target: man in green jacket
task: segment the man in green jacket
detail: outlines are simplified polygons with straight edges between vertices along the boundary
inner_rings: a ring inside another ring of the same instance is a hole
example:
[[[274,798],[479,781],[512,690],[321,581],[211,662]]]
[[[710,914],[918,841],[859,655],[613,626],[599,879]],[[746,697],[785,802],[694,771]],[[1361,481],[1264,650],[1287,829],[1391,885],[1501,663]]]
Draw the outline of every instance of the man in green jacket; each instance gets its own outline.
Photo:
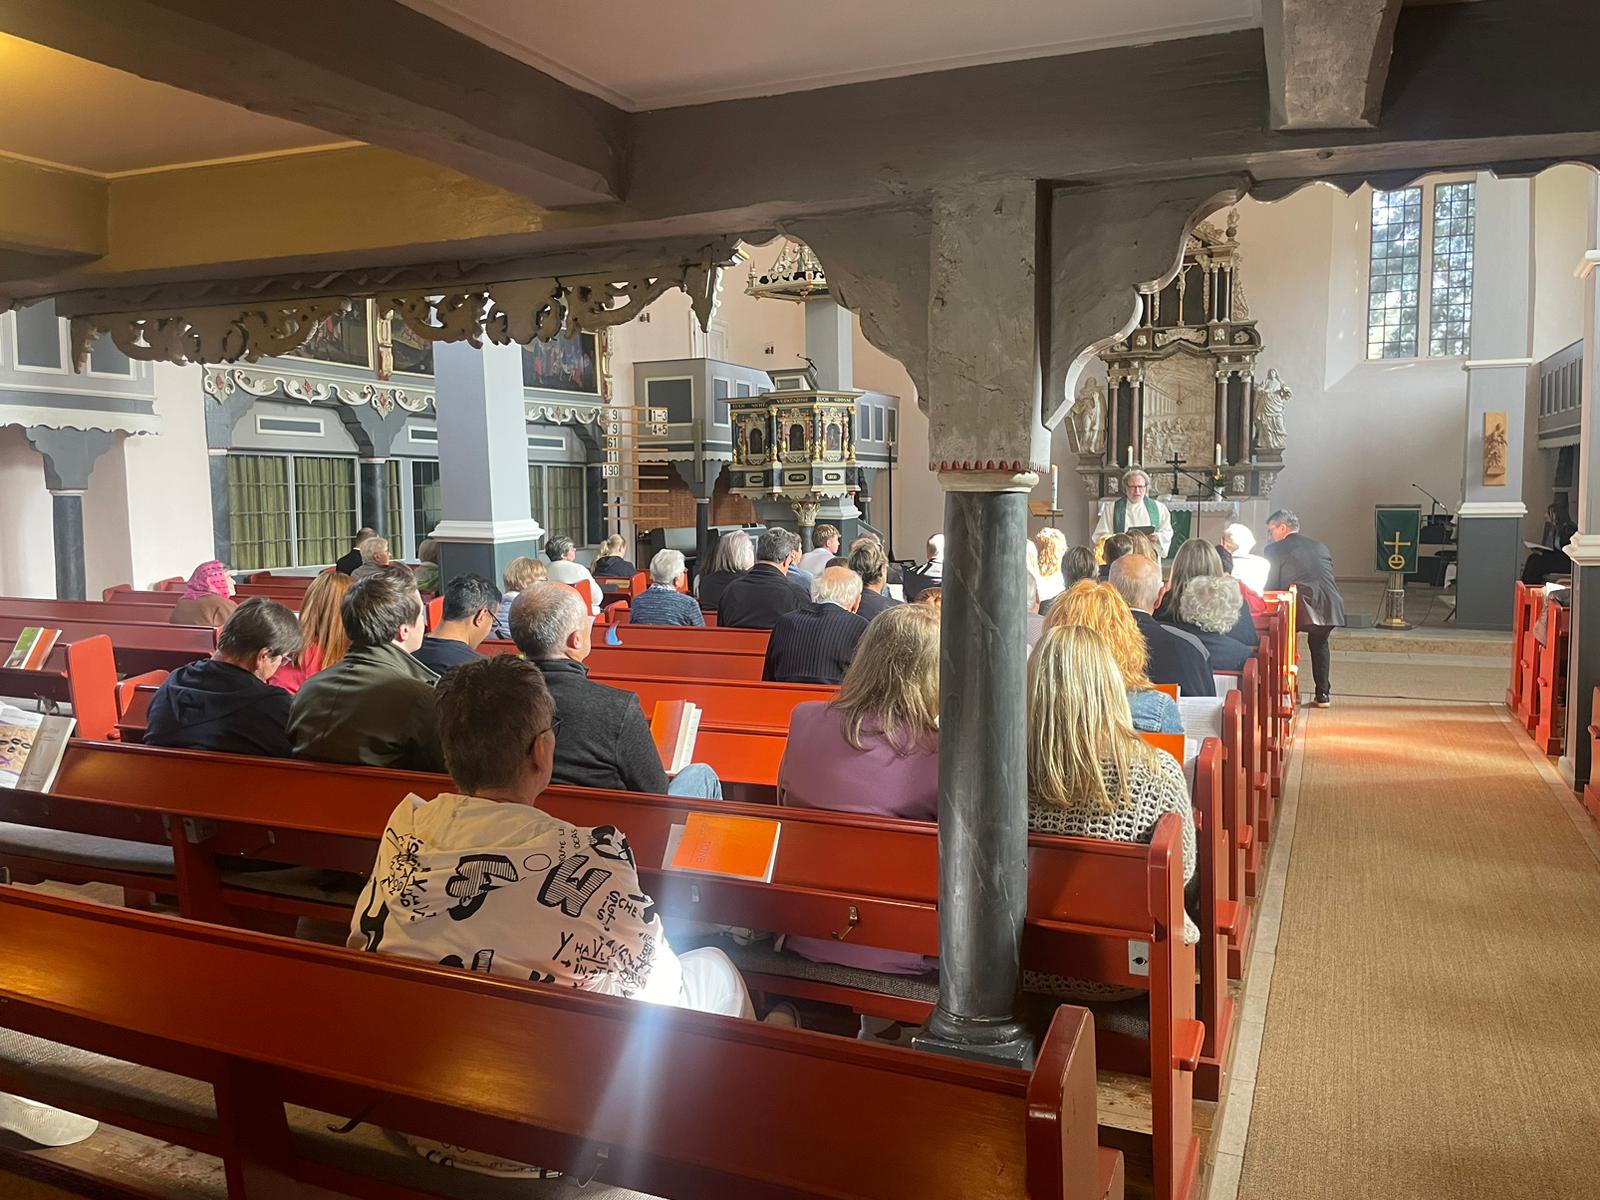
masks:
[[[402,566],[384,567],[351,587],[342,604],[341,619],[352,644],[344,659],[307,679],[294,699],[287,729],[297,757],[348,764],[434,772],[445,771],[439,737],[434,687],[440,677],[412,657],[424,637],[425,611],[412,574]]]

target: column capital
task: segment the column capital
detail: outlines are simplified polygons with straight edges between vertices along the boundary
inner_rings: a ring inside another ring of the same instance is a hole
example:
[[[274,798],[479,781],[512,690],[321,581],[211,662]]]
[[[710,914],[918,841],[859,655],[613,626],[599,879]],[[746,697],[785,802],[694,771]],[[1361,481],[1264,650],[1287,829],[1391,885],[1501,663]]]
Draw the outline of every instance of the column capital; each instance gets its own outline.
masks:
[[[1563,549],[1574,565],[1582,567],[1600,566],[1600,534],[1577,533]]]
[[[1527,514],[1526,505],[1520,501],[1466,501],[1460,507],[1457,513],[1458,519],[1491,518],[1521,518]]]

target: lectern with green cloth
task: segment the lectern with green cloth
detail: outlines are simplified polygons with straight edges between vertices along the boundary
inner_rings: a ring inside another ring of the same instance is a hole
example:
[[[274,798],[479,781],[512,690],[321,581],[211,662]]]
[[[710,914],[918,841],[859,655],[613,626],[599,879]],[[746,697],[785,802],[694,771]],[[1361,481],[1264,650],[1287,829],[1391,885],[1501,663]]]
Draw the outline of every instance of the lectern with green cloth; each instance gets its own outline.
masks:
[[[1404,630],[1413,628],[1404,618],[1404,582],[1406,574],[1416,571],[1421,520],[1420,505],[1376,505],[1375,509],[1376,557],[1377,569],[1388,573],[1389,579],[1382,612],[1376,623],[1377,628]]]

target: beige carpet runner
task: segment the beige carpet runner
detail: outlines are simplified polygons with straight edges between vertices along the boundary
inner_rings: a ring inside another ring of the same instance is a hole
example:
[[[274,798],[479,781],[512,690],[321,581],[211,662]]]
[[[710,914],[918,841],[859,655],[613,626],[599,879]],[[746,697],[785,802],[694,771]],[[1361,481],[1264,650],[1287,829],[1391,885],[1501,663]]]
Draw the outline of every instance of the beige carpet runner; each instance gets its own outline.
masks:
[[[1600,867],[1579,829],[1493,707],[1352,700],[1310,715],[1297,820],[1240,1193],[1242,1200],[1352,1200],[1359,1197],[1519,1200],[1600,1197]]]

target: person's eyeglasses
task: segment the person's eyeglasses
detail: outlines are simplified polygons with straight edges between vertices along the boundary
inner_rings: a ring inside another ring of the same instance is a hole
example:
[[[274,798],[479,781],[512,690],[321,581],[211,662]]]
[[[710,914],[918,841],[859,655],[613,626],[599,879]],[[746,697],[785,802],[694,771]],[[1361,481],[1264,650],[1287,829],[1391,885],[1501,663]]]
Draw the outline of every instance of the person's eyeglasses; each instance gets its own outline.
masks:
[[[528,745],[528,753],[531,753],[539,738],[548,733],[554,736],[558,736],[562,721],[561,717],[557,716],[552,719],[551,725],[533,736]]]

